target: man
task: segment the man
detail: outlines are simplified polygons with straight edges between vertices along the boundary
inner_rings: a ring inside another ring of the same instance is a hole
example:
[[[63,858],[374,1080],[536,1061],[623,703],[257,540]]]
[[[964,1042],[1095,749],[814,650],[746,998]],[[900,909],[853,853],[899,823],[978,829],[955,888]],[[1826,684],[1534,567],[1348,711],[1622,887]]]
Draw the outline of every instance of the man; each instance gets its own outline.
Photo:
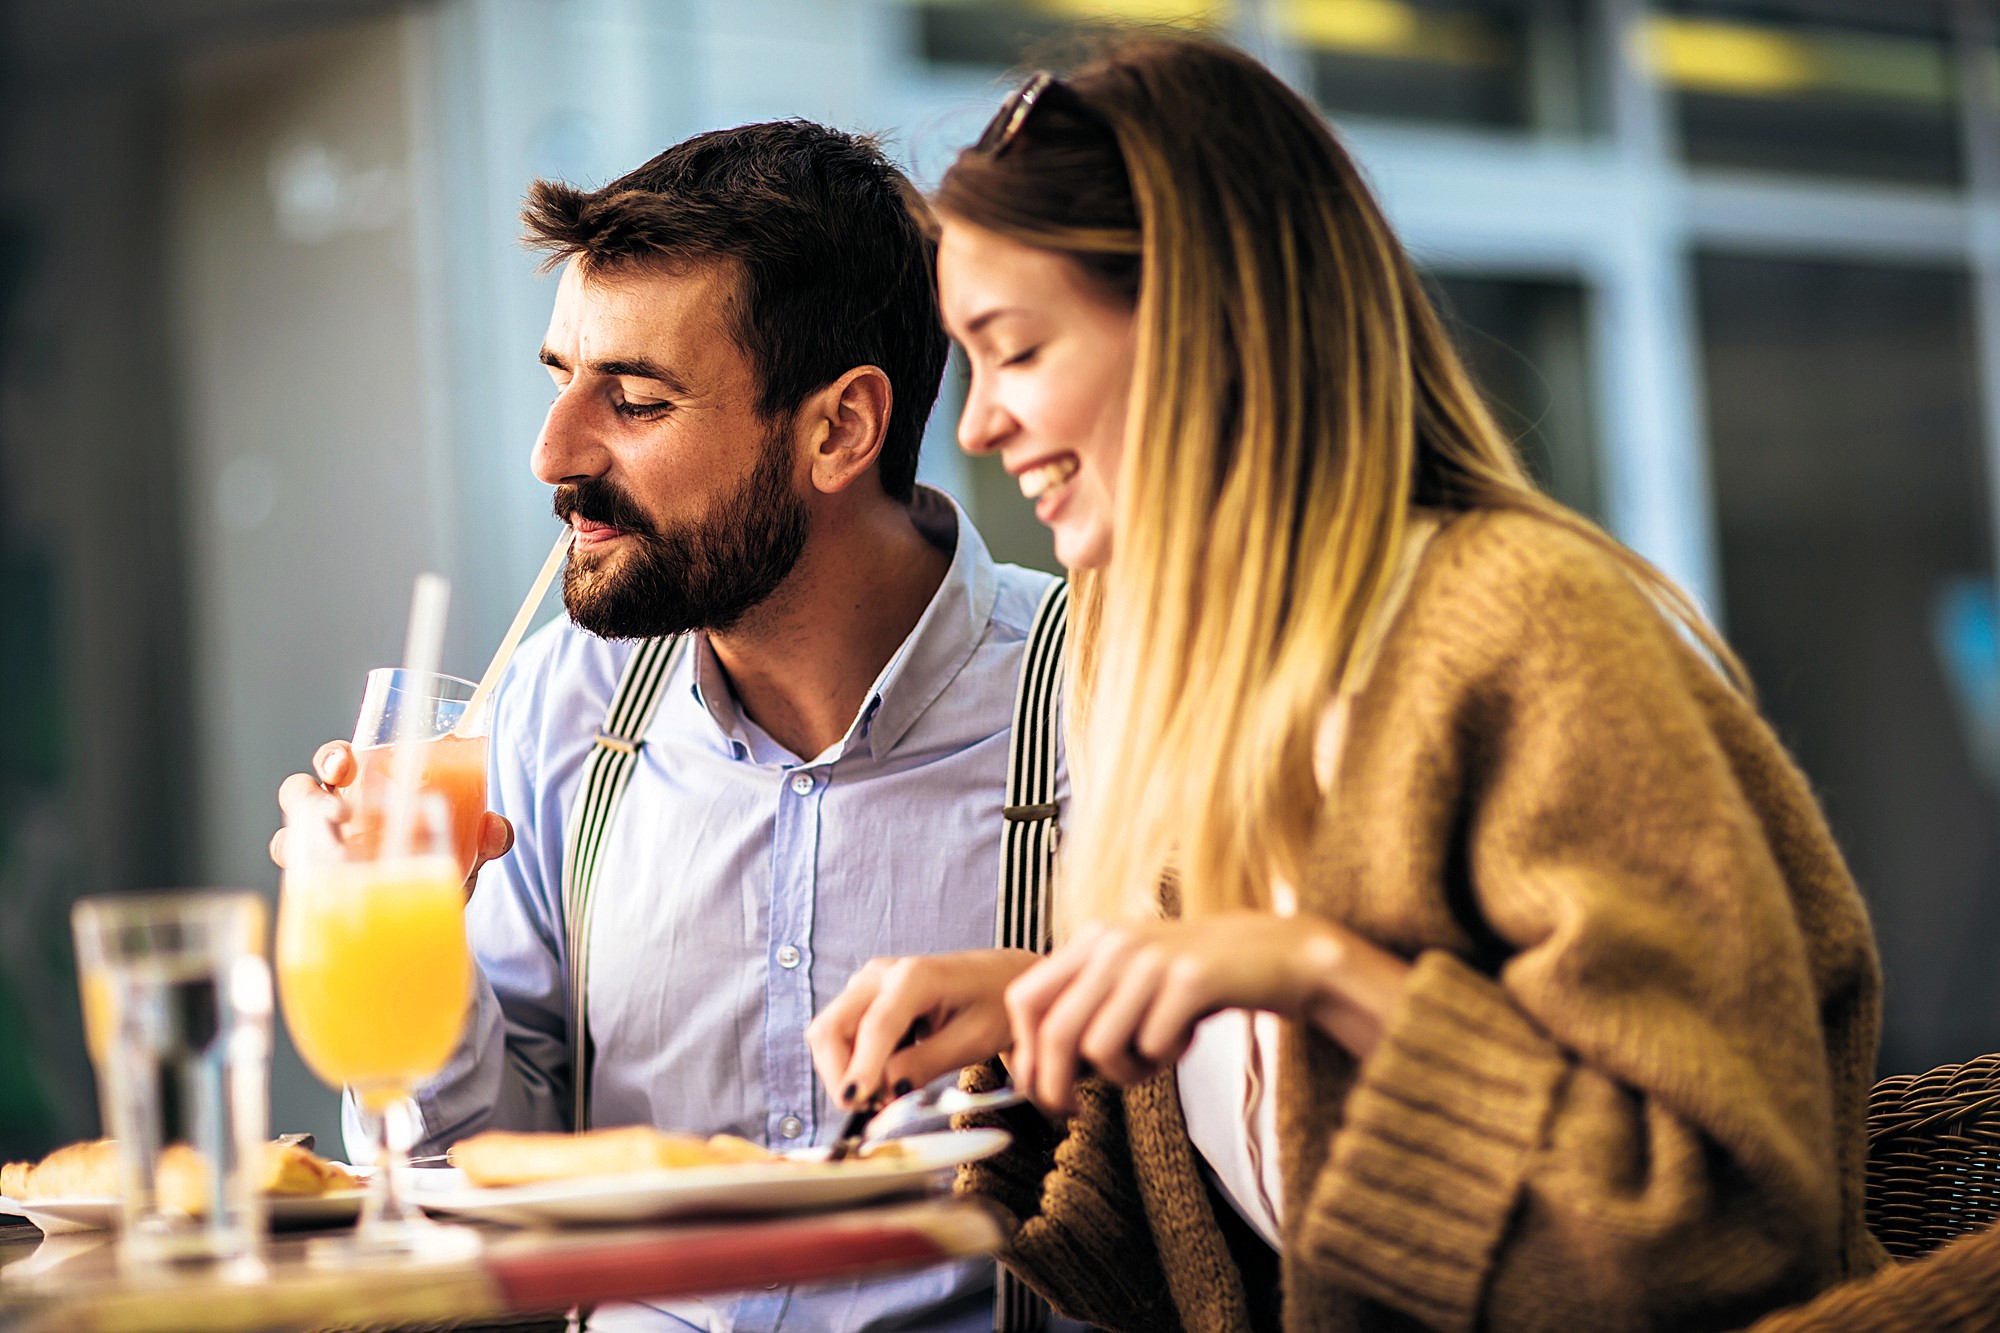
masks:
[[[780,1149],[830,1142],[842,1118],[818,1087],[803,1035],[815,1011],[870,957],[990,946],[1017,671],[1047,576],[994,564],[965,516],[944,495],[914,486],[923,423],[935,396],[947,347],[937,318],[930,250],[904,204],[909,184],[869,142],[802,122],[705,133],[589,193],[543,181],[527,201],[528,240],[564,266],[542,357],[556,392],[532,458],[558,512],[576,530],[563,590],[567,617],[524,646],[496,699],[489,765],[491,804],[511,824],[512,850],[488,866],[467,909],[480,971],[469,1032],[446,1072],[418,1097],[429,1147],[485,1128],[570,1129],[575,1118],[568,989],[579,962],[565,937],[564,834],[634,640],[696,631],[659,690],[657,708],[598,856],[589,900],[584,1075],[591,1124],[733,1132]],[[993,1264],[946,1265],[905,1279],[598,1313],[591,1327],[764,1329],[991,1328]],[[289,817],[353,779],[352,753],[336,743],[316,761],[320,783],[303,774],[281,794]],[[509,829],[489,818],[487,852],[506,852]]]

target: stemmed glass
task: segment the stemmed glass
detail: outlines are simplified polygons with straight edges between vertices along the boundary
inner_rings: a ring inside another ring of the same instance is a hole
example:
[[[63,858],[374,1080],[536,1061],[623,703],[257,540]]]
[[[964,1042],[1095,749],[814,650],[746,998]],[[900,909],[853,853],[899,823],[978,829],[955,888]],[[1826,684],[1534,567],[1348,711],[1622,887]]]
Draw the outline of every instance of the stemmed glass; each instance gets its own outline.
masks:
[[[288,1028],[306,1064],[326,1083],[350,1089],[364,1111],[382,1124],[381,1149],[353,1244],[358,1250],[445,1258],[477,1247],[471,1231],[425,1220],[408,1195],[408,1154],[422,1126],[411,1092],[446,1064],[466,1023],[472,967],[463,924],[464,874],[455,848],[451,808],[436,794],[419,792],[405,811],[386,813],[368,837],[345,837],[330,820],[306,815],[287,825],[286,863],[277,934],[276,961],[281,1003]]]

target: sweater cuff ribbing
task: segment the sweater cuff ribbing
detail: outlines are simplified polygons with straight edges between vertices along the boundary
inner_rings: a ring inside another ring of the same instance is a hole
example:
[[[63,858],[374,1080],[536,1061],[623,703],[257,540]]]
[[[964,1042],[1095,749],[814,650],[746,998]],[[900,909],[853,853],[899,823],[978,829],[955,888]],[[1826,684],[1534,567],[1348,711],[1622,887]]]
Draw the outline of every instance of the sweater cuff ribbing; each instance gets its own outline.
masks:
[[[1483,1287],[1568,1065],[1559,1049],[1521,1013],[1501,987],[1446,953],[1421,954],[1375,1051],[1362,1064],[1328,1160],[1296,1234],[1303,1253],[1340,1285],[1444,1329],[1473,1328]]]

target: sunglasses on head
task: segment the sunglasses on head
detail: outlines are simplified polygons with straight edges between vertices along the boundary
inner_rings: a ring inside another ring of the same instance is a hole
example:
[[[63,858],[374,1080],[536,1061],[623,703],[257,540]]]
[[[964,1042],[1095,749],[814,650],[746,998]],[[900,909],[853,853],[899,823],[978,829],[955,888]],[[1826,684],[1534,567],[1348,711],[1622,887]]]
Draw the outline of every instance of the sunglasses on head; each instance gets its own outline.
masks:
[[[1001,156],[1013,143],[1040,99],[1052,88],[1061,85],[1055,75],[1043,70],[1033,75],[1007,98],[974,145],[974,152],[993,157]]]

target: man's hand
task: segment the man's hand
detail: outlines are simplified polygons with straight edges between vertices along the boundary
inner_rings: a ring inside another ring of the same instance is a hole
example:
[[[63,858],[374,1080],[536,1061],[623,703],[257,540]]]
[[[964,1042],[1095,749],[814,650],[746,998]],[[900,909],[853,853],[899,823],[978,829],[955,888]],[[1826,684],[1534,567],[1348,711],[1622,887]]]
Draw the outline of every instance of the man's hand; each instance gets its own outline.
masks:
[[[314,754],[313,773],[293,774],[280,785],[279,802],[286,826],[311,820],[325,820],[338,830],[346,826],[354,812],[342,793],[356,781],[360,770],[350,743],[336,740],[326,743]],[[509,852],[515,840],[510,822],[489,810],[482,817],[479,849],[464,885],[468,898],[474,888],[480,866]],[[272,837],[268,850],[272,859],[281,868],[285,866],[286,829],[281,827]]]
[[[837,1103],[851,1109],[905,1092],[953,1069],[984,1061],[1006,1050],[1009,1028],[1002,998],[1008,984],[1036,962],[1037,955],[1024,950],[994,949],[870,961],[853,976],[845,990],[808,1026],[807,1039],[818,1072]]]

